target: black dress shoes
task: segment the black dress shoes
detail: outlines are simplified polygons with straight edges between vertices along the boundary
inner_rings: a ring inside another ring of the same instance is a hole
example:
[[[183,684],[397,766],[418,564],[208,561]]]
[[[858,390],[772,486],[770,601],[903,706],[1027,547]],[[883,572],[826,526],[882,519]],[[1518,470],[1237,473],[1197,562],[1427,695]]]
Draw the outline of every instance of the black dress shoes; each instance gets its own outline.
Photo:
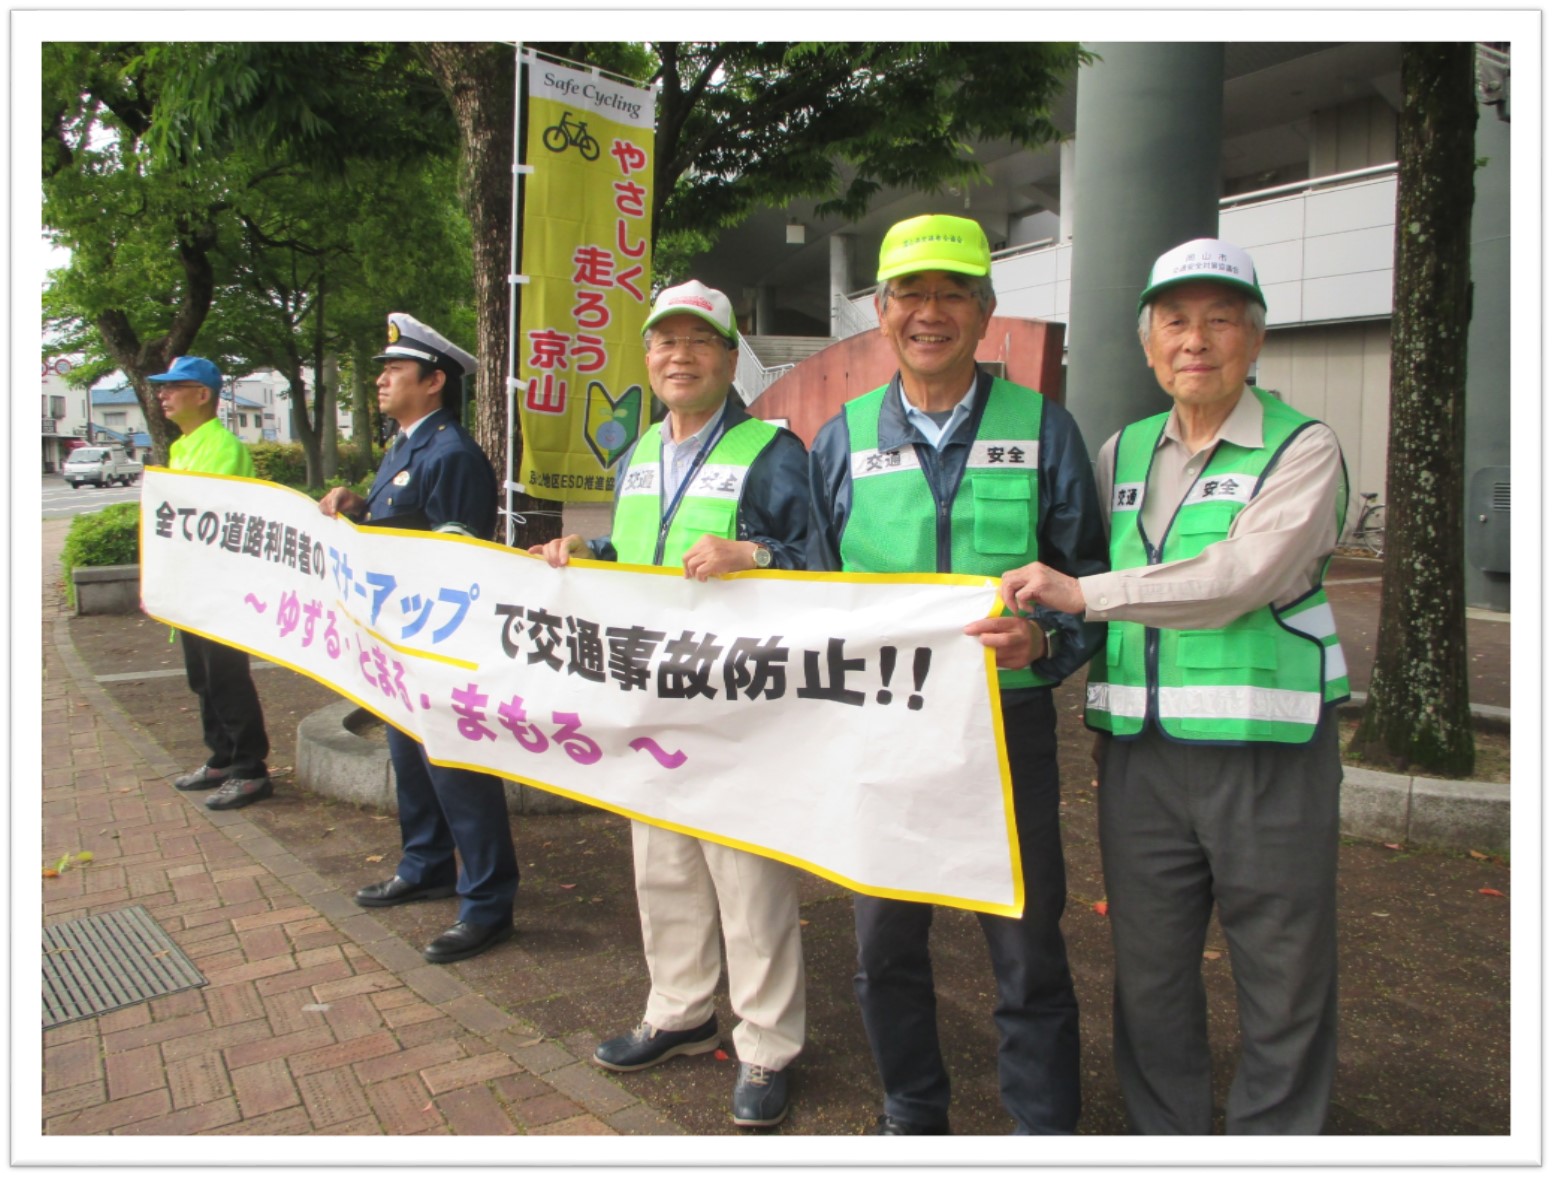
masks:
[[[950,1135],[947,1125],[931,1126],[903,1120],[886,1114],[879,1116],[874,1135]]]
[[[396,875],[389,880],[361,888],[354,896],[354,901],[362,907],[384,907],[419,901],[447,898],[456,894],[456,887],[452,885],[428,885],[408,882]]]
[[[485,924],[463,921],[456,923],[425,947],[422,954],[428,962],[436,964],[452,963],[475,956],[511,938],[515,930],[509,919],[505,923]]]

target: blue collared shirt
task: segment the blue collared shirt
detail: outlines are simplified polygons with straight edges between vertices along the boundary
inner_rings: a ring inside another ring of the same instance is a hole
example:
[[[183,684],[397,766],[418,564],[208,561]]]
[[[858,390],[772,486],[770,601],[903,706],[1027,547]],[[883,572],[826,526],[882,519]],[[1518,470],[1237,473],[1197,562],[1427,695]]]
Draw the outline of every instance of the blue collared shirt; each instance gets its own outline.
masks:
[[[941,451],[944,440],[952,436],[962,421],[970,417],[977,380],[973,377],[964,396],[955,406],[947,420],[941,426],[926,412],[914,406],[906,395],[902,384],[899,394],[908,421],[913,424],[926,442]]]
[[[681,442],[675,442],[672,437],[671,423],[665,419],[661,432],[662,500],[664,506],[673,502],[700,453],[708,441],[717,435],[726,412],[726,401],[722,409],[695,433]]]

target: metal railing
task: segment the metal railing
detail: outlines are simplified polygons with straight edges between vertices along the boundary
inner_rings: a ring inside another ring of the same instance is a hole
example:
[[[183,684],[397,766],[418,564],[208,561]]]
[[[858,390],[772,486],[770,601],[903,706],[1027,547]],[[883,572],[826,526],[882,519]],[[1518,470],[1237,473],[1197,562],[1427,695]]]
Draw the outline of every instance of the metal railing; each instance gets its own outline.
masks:
[[[1395,174],[1398,166],[1395,161],[1336,174],[1314,177],[1226,197],[1220,198],[1220,208],[1227,208],[1240,204],[1287,195],[1311,192],[1337,186],[1361,179]]]
[[[766,368],[741,334],[738,341],[738,359],[735,375],[735,386],[746,405],[753,401],[778,379],[796,365],[789,363]]]

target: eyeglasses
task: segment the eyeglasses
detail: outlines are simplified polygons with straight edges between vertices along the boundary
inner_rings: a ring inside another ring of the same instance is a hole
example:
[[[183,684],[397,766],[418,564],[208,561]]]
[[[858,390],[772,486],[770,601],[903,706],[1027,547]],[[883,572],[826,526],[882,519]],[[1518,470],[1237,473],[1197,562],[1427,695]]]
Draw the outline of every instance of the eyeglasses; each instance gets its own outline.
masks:
[[[656,335],[646,340],[646,350],[653,354],[665,354],[679,350],[681,346],[686,347],[695,355],[704,357],[713,354],[720,349],[727,349],[727,341],[718,336],[706,335],[674,336]]]
[[[889,300],[895,302],[905,311],[912,312],[924,309],[929,301],[936,300],[940,307],[951,312],[965,309],[976,300],[974,294],[969,291],[957,288],[935,291],[907,290],[889,292]]]

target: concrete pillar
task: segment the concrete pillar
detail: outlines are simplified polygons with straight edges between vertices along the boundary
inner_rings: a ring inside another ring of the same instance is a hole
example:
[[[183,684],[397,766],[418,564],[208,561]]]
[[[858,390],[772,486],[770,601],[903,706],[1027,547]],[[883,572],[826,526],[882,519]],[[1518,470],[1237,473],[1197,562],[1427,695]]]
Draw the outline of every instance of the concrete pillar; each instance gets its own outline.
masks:
[[[762,284],[756,287],[755,302],[755,335],[769,335],[776,334],[775,323],[775,287],[770,284]]]
[[[839,299],[850,293],[853,285],[852,263],[855,239],[852,234],[834,233],[829,239],[830,332],[831,338],[839,338],[841,333],[837,307]]]
[[[1064,181],[1063,206],[1073,205],[1073,263],[1066,404],[1078,421],[1091,454],[1122,426],[1168,407],[1168,401],[1145,365],[1136,332],[1136,303],[1154,258],[1177,243],[1217,233],[1222,127],[1223,49],[1220,43],[1138,43],[1087,44],[1100,60],[1080,70],[1077,88],[1075,185],[1068,191]]]
[[[1073,241],[1077,186],[1076,173],[1076,140],[1069,139],[1059,143],[1059,175],[1060,199],[1058,244],[1069,244]]]
[[[1501,545],[1491,542],[1492,531],[1508,525],[1508,502],[1495,507],[1491,487],[1509,480],[1511,428],[1510,423],[1510,124],[1493,105],[1480,105],[1474,152],[1483,163],[1476,171],[1471,229],[1472,319],[1468,333],[1465,428],[1466,536],[1465,589],[1467,605],[1502,612],[1510,610],[1510,577],[1507,570],[1486,571],[1478,565],[1500,563],[1489,555]],[[1527,477],[1520,499],[1528,503],[1535,479]]]

